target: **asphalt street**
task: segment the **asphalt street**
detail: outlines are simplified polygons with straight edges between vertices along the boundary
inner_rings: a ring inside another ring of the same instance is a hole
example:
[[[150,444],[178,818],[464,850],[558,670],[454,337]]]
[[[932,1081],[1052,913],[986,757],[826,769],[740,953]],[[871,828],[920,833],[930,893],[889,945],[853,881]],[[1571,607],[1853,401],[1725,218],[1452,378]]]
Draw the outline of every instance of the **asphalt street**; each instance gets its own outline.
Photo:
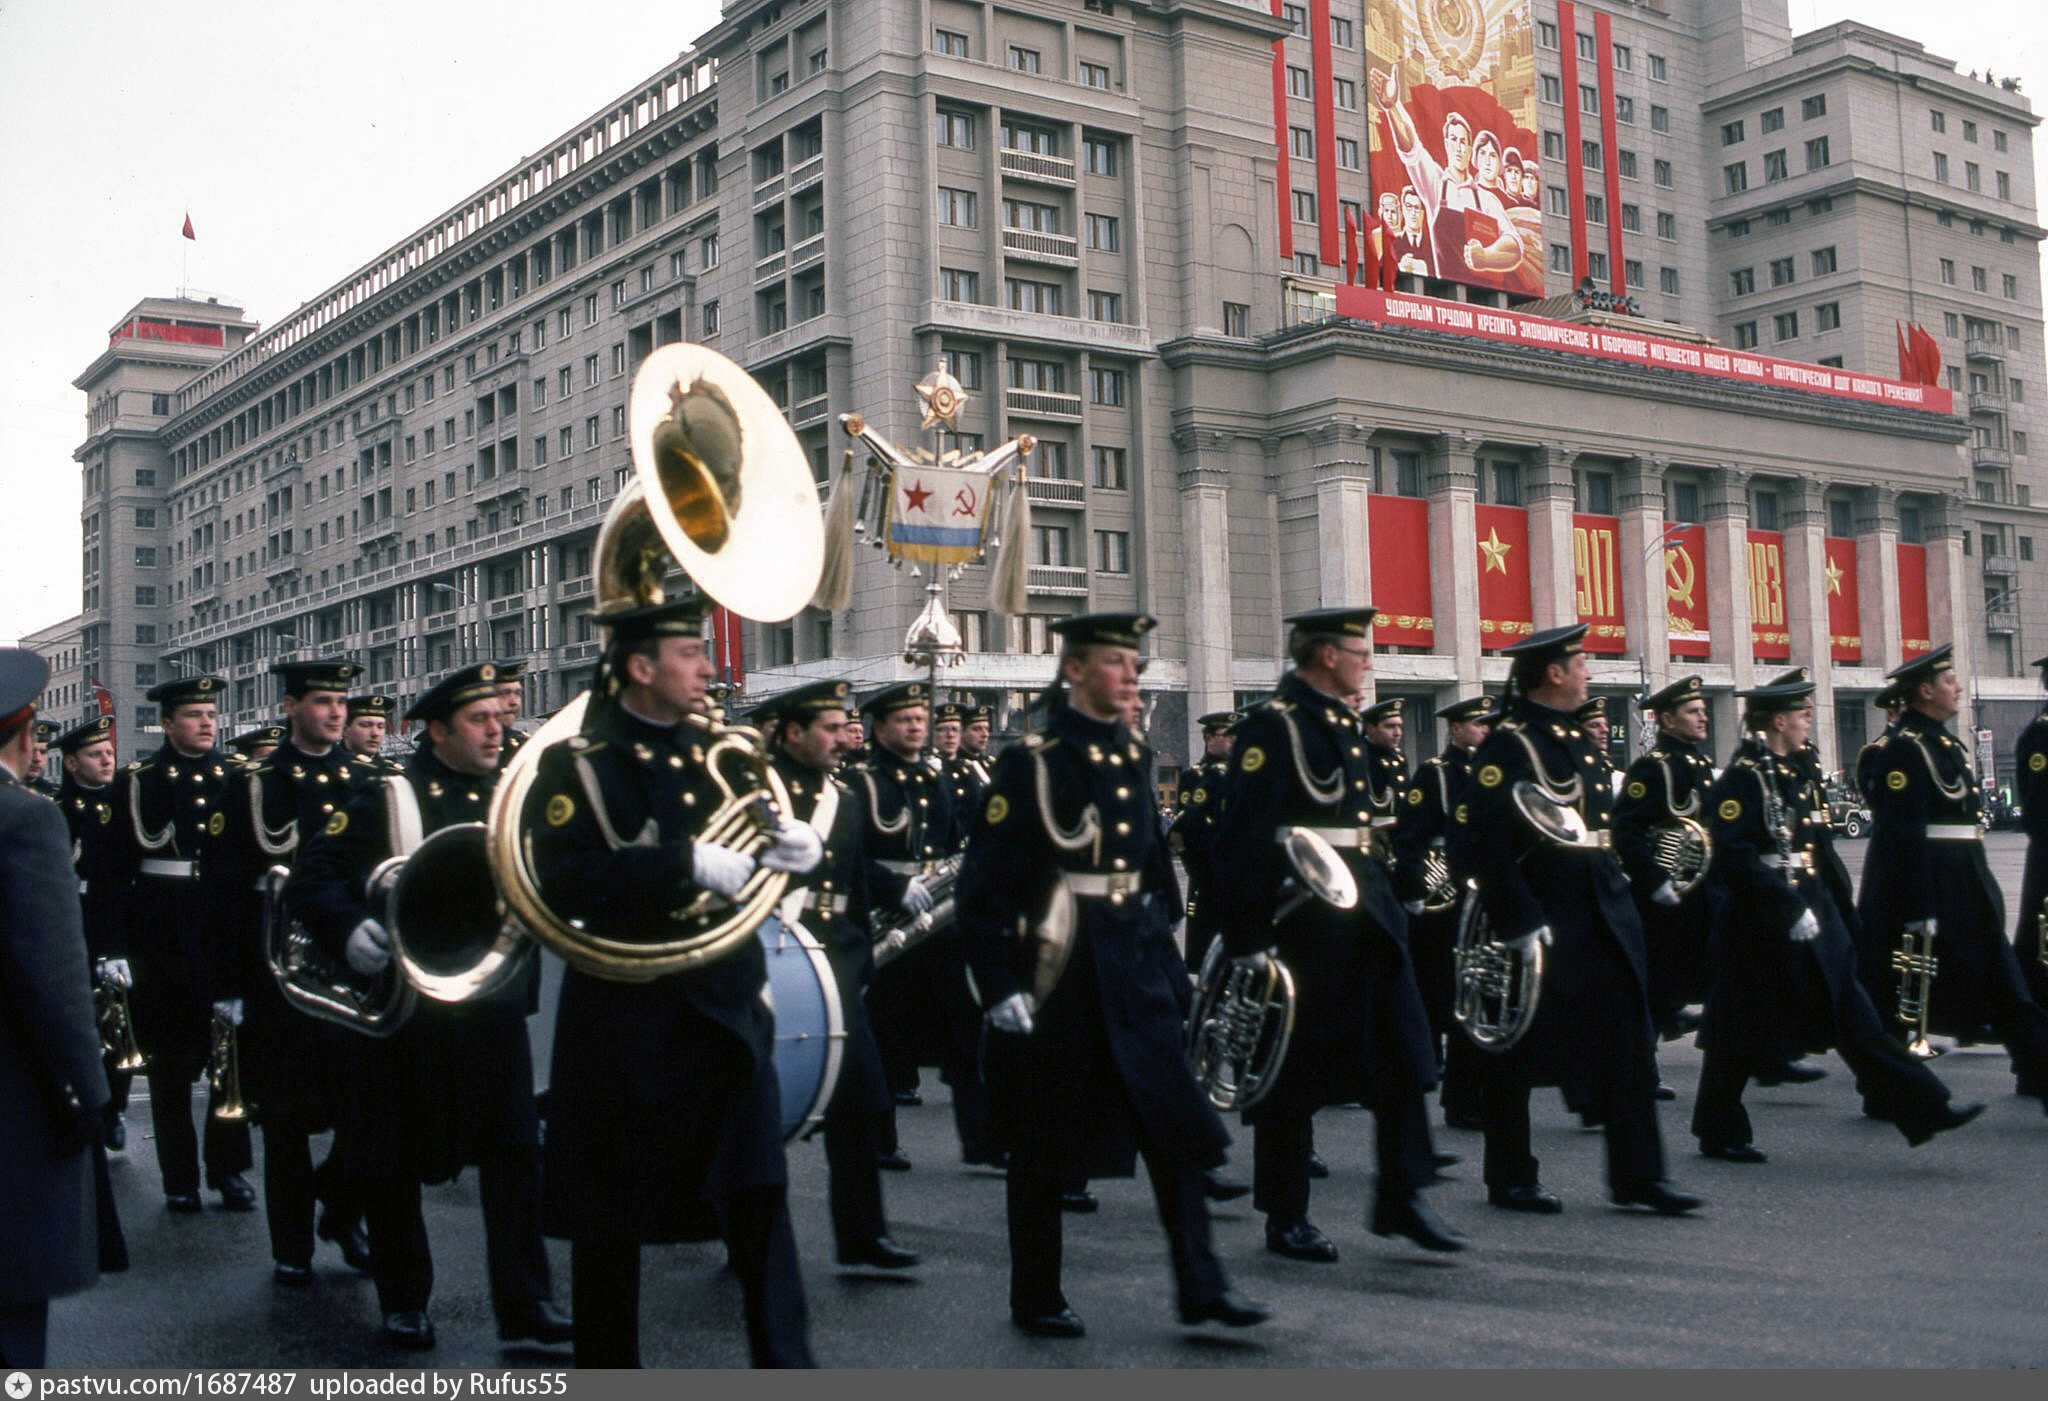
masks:
[[[1369,1114],[1332,1110],[1317,1119],[1318,1146],[1333,1175],[1316,1185],[1311,1215],[1338,1243],[1340,1262],[1314,1266],[1269,1255],[1248,1198],[1215,1209],[1218,1248],[1239,1289],[1276,1307],[1274,1322],[1241,1332],[1177,1325],[1162,1235],[1143,1179],[1096,1183],[1101,1212],[1066,1218],[1065,1290],[1090,1329],[1081,1341],[1029,1339],[1008,1323],[1002,1178],[960,1165],[944,1088],[927,1073],[924,1104],[898,1116],[913,1172],[884,1176],[895,1239],[925,1255],[923,1266],[897,1276],[834,1269],[819,1144],[791,1148],[792,1200],[818,1360],[840,1367],[2030,1367],[2048,1363],[2048,1122],[2038,1101],[2014,1098],[2005,1055],[1992,1046],[1954,1049],[1935,1064],[1961,1101],[1989,1102],[1978,1122],[1914,1150],[1892,1128],[1861,1118],[1846,1069],[1831,1055],[1821,1083],[1748,1092],[1765,1166],[1701,1160],[1686,1129],[1700,1060],[1688,1041],[1664,1048],[1662,1071],[1681,1097],[1661,1110],[1671,1178],[1709,1199],[1698,1216],[1673,1220],[1607,1205],[1600,1135],[1579,1128],[1551,1091],[1537,1093],[1535,1136],[1544,1182],[1567,1201],[1563,1215],[1531,1218],[1488,1207],[1479,1176],[1480,1135],[1437,1127],[1437,1145],[1465,1156],[1430,1200],[1473,1244],[1461,1255],[1434,1255],[1366,1233],[1373,1157]],[[383,1346],[373,1287],[323,1244],[310,1289],[273,1285],[262,1213],[225,1214],[211,1192],[203,1215],[165,1213],[143,1103],[129,1111],[130,1148],[113,1173],[134,1267],[52,1307],[53,1366],[561,1366],[568,1351],[500,1347],[490,1311],[474,1175],[427,1192],[427,1219],[436,1254],[438,1348],[422,1355]],[[643,1251],[643,1352],[652,1366],[745,1366],[739,1294],[714,1243]],[[1999,833],[1987,845],[2009,901],[2018,889],[2023,838]],[[567,1248],[555,1242],[556,1299],[568,1305]],[[1249,1132],[1235,1128],[1234,1161],[1248,1173]],[[1852,871],[1861,869],[1864,842],[1842,844]]]

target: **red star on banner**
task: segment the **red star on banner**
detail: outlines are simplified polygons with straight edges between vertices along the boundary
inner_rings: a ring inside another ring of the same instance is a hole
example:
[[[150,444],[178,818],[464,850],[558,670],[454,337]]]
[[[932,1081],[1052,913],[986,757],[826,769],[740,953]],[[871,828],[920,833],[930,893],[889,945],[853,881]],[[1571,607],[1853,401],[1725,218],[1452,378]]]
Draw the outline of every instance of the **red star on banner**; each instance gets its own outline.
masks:
[[[925,503],[932,494],[931,490],[922,488],[920,484],[914,484],[906,489],[906,510],[925,511]]]

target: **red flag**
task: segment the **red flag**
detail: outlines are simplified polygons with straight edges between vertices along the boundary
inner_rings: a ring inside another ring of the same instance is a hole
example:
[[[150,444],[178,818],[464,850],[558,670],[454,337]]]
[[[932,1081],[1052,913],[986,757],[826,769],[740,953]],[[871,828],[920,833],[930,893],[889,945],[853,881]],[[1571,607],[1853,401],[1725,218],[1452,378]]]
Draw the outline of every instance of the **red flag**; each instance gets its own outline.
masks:
[[[185,216],[182,229],[182,235],[185,239],[196,241],[196,234],[188,212]]]
[[[1932,387],[1938,384],[1941,367],[1941,354],[1937,343],[1926,329],[1916,324],[1911,328],[1920,383]]]
[[[100,717],[112,717],[114,713],[114,700],[111,692],[94,677],[89,677],[88,682],[92,692],[97,713]],[[109,737],[115,740],[118,751],[117,726],[110,726]]]
[[[1355,283],[1358,262],[1357,233],[1350,211],[1346,209],[1342,212],[1341,225],[1341,249],[1345,284]]]
[[[1362,246],[1359,282],[1368,287],[1377,287],[1382,279],[1381,266],[1382,256],[1380,242],[1385,236],[1376,216],[1366,216],[1372,221],[1369,227],[1360,227],[1359,233]]]
[[[1895,319],[1895,332],[1897,337],[1898,375],[1901,380],[1909,382],[1918,382],[1918,376],[1914,361],[1913,353],[1909,348],[1905,331],[1902,324]]]

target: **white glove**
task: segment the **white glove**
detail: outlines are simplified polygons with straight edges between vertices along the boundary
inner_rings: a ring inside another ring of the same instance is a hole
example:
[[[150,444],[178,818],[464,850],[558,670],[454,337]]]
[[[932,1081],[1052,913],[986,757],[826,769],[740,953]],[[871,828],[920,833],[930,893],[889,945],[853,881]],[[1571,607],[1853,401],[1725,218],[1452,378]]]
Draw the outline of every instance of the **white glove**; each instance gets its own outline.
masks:
[[[118,987],[124,989],[132,988],[133,982],[132,975],[128,961],[122,958],[111,958],[100,961],[99,970],[104,977]]]
[[[1011,995],[988,1012],[987,1018],[991,1026],[1000,1031],[1022,1035],[1030,1035],[1034,1028],[1032,1013],[1032,1000],[1028,994],[1020,992]]]
[[[1905,931],[1932,937],[1937,933],[1937,920],[1934,916],[1920,921],[1907,921],[1904,926]]]
[[[1820,926],[1813,912],[1809,909],[1804,910],[1789,932],[1789,937],[1796,942],[1807,942],[1816,938],[1820,932]]]
[[[350,968],[356,972],[367,976],[381,972],[391,961],[391,940],[387,930],[375,919],[366,918],[351,930],[344,947],[344,956]]]
[[[816,868],[824,854],[823,843],[815,829],[807,824],[782,819],[772,831],[772,845],[759,857],[759,864],[769,870],[790,873],[806,873]]]
[[[243,1023],[244,1009],[243,999],[239,997],[217,1000],[213,1005],[214,1013],[225,1015],[231,1025],[238,1027]]]
[[[1424,902],[1420,900],[1402,901],[1402,909],[1411,916],[1418,916],[1424,912]]]
[[[1552,945],[1554,940],[1551,928],[1547,924],[1541,926],[1527,934],[1508,942],[1509,948],[1525,956],[1532,954],[1539,944],[1546,947]]]
[[[922,876],[910,878],[900,902],[902,909],[913,915],[922,915],[929,912],[933,906],[932,896]]]
[[[712,843],[700,842],[692,847],[692,876],[696,884],[728,899],[733,898],[755,871],[755,859],[742,852]]]
[[[1666,880],[1649,896],[1653,903],[1665,907],[1675,907],[1681,904],[1681,898],[1670,881]]]
[[[891,950],[900,951],[908,942],[908,929],[901,927],[897,927],[889,929],[884,937],[884,944]]]

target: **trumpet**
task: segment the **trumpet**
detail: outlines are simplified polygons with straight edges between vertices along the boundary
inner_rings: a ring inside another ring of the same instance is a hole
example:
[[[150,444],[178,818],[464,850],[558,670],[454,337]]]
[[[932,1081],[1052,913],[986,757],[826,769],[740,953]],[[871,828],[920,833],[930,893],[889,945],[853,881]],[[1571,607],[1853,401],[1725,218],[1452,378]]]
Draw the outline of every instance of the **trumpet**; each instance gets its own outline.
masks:
[[[225,1121],[240,1121],[247,1118],[247,1110],[242,1098],[239,1070],[238,1031],[235,1023],[225,1011],[216,1008],[211,1025],[211,1047],[207,1070],[208,1081],[214,1102],[211,1111],[213,1117]]]
[[[111,1069],[132,1072],[146,1067],[146,1060],[135,1037],[132,1016],[125,988],[100,968],[95,969],[94,998],[103,1054],[111,1059]]]
[[[1938,971],[1938,961],[1934,952],[1934,931],[1923,924],[1917,930],[1910,923],[1901,932],[1900,948],[1893,953],[1892,966],[1900,975],[1895,1016],[1908,1033],[1907,1052],[1921,1059],[1931,1059],[1943,1053],[1928,1041],[1932,983]]]

